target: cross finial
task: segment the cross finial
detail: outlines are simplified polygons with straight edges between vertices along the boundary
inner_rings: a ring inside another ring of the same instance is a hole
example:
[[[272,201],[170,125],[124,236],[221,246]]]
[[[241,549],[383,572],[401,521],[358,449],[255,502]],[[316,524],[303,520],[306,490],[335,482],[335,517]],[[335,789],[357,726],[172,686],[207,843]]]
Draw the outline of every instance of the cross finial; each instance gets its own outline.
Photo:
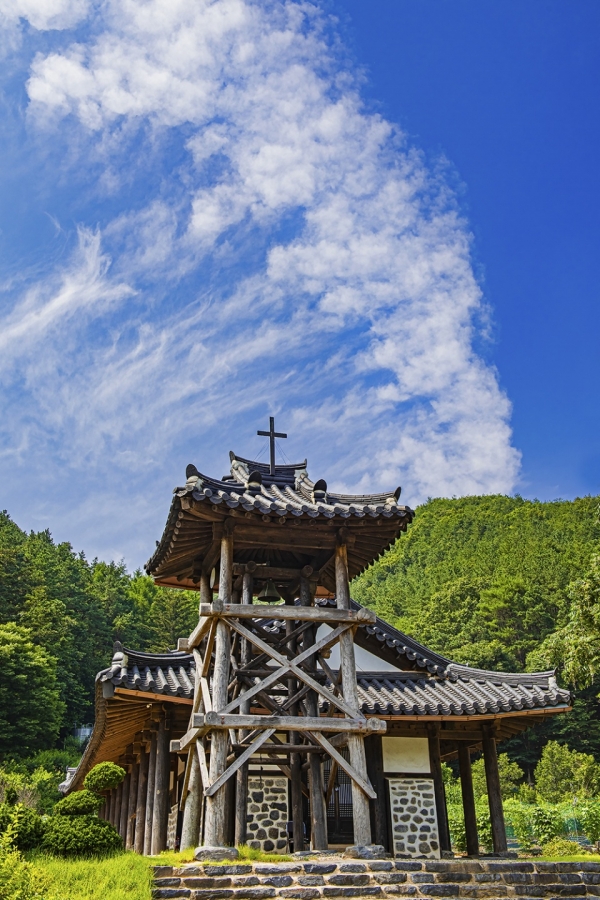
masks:
[[[269,437],[270,441],[270,475],[274,477],[275,471],[275,438],[287,438],[287,434],[275,432],[274,417],[270,417],[269,421],[270,423],[269,431],[264,431],[258,430],[256,435]]]

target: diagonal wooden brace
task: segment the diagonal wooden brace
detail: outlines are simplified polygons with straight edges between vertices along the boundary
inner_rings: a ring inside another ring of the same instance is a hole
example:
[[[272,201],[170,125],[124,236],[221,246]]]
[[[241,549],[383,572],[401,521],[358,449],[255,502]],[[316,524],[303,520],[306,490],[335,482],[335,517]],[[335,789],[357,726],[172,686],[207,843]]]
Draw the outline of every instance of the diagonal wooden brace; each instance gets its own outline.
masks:
[[[214,795],[227,781],[253,754],[257,752],[262,745],[275,733],[275,727],[264,731],[226,770],[223,774],[216,779],[210,786],[204,789],[204,795],[208,797]]]
[[[296,660],[289,660],[243,626],[233,618],[229,623],[230,627],[245,637],[262,651],[279,663],[284,672],[280,671],[280,676],[290,670],[300,680],[322,696],[352,719],[363,718],[358,710],[353,709],[340,698],[332,695],[330,691],[306,673],[296,664]],[[301,653],[296,659],[302,660],[339,639],[340,633],[344,632],[350,626],[346,625],[340,627],[317,643]],[[245,693],[236,698],[240,700],[245,698]]]
[[[377,795],[369,783],[363,779],[353,767],[335,748],[323,735],[318,732],[309,732],[309,736],[324,748],[329,753],[332,758],[349,776],[370,799],[377,799]]]

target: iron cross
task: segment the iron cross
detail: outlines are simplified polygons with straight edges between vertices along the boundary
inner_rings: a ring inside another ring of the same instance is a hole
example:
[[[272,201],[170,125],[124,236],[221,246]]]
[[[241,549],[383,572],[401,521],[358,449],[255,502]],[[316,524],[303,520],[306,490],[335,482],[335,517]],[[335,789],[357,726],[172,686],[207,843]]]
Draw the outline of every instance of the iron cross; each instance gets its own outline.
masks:
[[[264,431],[258,430],[256,435],[269,437],[270,441],[270,474],[272,477],[275,473],[275,438],[287,438],[287,434],[275,432],[274,417],[270,417],[270,427],[269,431]]]

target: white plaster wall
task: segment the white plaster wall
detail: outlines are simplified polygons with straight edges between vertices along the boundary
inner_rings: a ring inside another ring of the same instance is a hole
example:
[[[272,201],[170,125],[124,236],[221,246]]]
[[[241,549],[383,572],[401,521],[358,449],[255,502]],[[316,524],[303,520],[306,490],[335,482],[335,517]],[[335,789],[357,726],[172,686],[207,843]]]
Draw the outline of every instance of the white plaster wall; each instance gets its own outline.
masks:
[[[389,773],[414,773],[425,774],[430,772],[430,764],[428,738],[420,738],[383,736],[382,741],[384,772]]]

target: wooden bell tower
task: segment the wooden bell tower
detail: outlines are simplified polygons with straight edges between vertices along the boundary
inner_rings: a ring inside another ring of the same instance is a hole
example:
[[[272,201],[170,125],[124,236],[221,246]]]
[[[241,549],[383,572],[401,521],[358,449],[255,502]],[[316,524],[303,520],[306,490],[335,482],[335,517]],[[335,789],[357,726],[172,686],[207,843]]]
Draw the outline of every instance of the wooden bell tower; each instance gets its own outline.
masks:
[[[355,845],[371,844],[369,801],[377,798],[367,776],[364,735],[386,732],[385,721],[363,715],[358,702],[353,634],[358,625],[376,621],[371,610],[350,610],[349,580],[369,565],[407,526],[413,513],[398,504],[400,492],[363,496],[332,495],[324,481],[311,482],[305,464],[275,466],[273,419],[270,424],[271,457],[269,466],[231,455],[231,475],[217,481],[201,475],[194,466],[188,466],[186,486],[176,491],[164,536],[147,567],[158,584],[200,589],[199,624],[188,638],[180,640],[179,649],[194,653],[196,668],[194,701],[187,734],[171,744],[171,751],[187,754],[181,803],[184,813],[181,847],[196,845],[201,830],[206,848],[226,845],[227,782],[235,777],[236,794],[235,842],[245,843],[249,760],[260,750],[290,779],[294,848],[303,849],[302,795],[309,796],[311,845],[316,850],[327,849],[326,805],[339,767],[351,778]],[[326,754],[333,760],[328,786],[323,783],[321,760]],[[339,670],[333,671],[328,661],[332,647],[339,649]],[[330,598],[326,606],[318,604],[321,597]]]

